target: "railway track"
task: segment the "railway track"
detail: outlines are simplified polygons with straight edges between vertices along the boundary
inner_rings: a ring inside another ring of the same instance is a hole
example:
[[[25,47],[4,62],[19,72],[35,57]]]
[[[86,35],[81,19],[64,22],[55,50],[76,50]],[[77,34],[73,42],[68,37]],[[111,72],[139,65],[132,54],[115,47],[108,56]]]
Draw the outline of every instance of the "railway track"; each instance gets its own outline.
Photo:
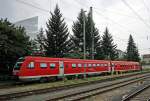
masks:
[[[128,78],[132,75],[128,76],[130,75],[126,76],[124,76],[119,78],[119,77],[114,78],[110,78],[106,80],[99,81],[95,81],[87,83],[88,82],[84,83],[78,84],[66,86],[57,87],[51,88],[41,89],[29,91],[14,93],[7,94],[1,95],[0,96],[0,101],[7,100],[11,99],[16,98],[32,95],[46,93],[55,92],[63,90],[70,89],[78,87],[81,87],[82,89],[82,86],[89,85],[91,85],[103,82],[111,81],[115,80],[114,81],[118,78],[121,79]],[[125,81],[126,80],[120,80],[122,81],[112,84],[113,83],[100,87],[103,88],[107,88],[109,86],[119,84],[125,82],[130,81],[130,83],[132,82],[136,82],[136,81],[144,79],[150,76],[150,74],[146,73],[148,74],[141,74],[141,76],[138,76],[138,77],[134,75],[131,76],[135,76],[135,77],[129,80]],[[47,100],[52,100],[56,101],[56,100],[64,98],[68,96],[71,96],[71,92],[70,94],[69,92],[70,95],[65,96],[61,96],[54,98],[49,99]],[[80,92],[80,94],[83,93],[88,92],[86,91],[82,92],[84,91]],[[97,88],[92,89],[94,90],[89,90],[91,91],[98,89],[99,87]],[[72,96],[77,95],[77,94],[78,93],[72,95]],[[125,85],[128,83],[124,84]],[[119,85],[122,86],[124,85]],[[141,79],[138,79],[139,78]]]
[[[132,91],[127,95],[124,96],[126,97],[123,97],[122,101],[150,101],[150,81],[148,81],[148,82],[142,85],[133,91]]]
[[[11,81],[7,82],[0,82],[0,89],[8,88],[12,88],[18,86],[18,87],[23,86],[28,86],[36,84],[39,84],[36,82],[22,82],[16,81],[18,82],[14,81]],[[136,72],[132,74],[127,74],[124,76],[130,75],[128,76],[132,76],[140,74],[149,73],[149,71],[144,71],[142,72],[137,72],[136,74]],[[106,79],[110,79],[112,78],[106,77]],[[105,78],[105,77],[104,76],[104,78]]]
[[[98,87],[93,88],[81,91],[69,93],[67,95],[61,96],[57,96],[56,98],[56,96],[52,98],[50,98],[46,101],[77,101],[82,100],[89,97],[94,96],[98,94],[113,90],[114,89],[122,87],[132,83],[138,82],[138,81],[149,78],[150,76],[150,75],[148,76],[146,76],[139,78],[128,80],[115,83],[112,83],[104,86]]]

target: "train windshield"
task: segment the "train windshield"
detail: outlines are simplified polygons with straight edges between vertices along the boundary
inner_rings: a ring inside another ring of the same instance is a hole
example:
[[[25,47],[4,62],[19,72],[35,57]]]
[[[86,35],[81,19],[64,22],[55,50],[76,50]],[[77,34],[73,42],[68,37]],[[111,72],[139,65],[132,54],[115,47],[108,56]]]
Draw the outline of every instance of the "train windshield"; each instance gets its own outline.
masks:
[[[22,64],[25,59],[23,58],[19,58],[16,63],[14,67],[14,70],[20,70],[20,68]]]

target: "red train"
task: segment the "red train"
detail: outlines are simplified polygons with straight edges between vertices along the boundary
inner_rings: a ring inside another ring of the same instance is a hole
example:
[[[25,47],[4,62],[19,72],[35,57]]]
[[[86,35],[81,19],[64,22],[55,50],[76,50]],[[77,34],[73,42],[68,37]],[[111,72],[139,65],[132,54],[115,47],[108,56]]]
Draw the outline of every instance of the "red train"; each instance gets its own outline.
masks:
[[[23,58],[19,58],[14,67],[13,71],[13,75],[17,76],[20,80],[25,81],[42,80],[40,81],[45,80],[51,78],[56,78],[65,76],[70,75],[82,75],[87,74],[85,75],[94,74],[99,74],[103,72],[123,71],[140,70],[141,70],[141,67],[138,62],[120,61],[99,60],[87,60],[77,59],[59,58],[40,57],[26,56],[28,57]]]

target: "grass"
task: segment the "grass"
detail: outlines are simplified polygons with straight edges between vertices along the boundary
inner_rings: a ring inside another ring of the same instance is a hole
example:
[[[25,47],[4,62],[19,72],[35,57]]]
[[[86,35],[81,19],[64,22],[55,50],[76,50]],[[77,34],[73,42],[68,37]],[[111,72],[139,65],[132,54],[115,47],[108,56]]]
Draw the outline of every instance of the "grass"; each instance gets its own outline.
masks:
[[[83,79],[79,79],[69,80],[61,81],[51,82],[38,84],[38,83],[30,85],[22,86],[17,86],[14,88],[8,90],[11,90],[6,93],[10,93],[17,92],[30,91],[40,89],[50,88],[64,86],[77,84],[82,83],[88,82],[86,83],[99,80],[103,80],[108,78],[117,77],[123,75],[129,75],[139,73],[139,72],[144,73],[144,72],[147,73],[145,72],[150,71],[150,69],[147,70],[146,68],[146,70],[133,72],[120,74],[118,75],[111,75],[103,76],[91,77]],[[1,91],[3,92],[2,88]]]

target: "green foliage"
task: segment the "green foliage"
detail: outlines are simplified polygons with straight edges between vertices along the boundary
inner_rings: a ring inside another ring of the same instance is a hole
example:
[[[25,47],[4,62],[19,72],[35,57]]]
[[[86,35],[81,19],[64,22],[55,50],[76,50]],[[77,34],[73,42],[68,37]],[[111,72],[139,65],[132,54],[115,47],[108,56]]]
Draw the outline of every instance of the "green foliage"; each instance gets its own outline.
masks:
[[[71,49],[72,47],[72,43],[69,38],[69,34],[68,29],[66,23],[65,24],[63,17],[62,19],[62,14],[61,14],[59,9],[57,4],[56,7],[54,11],[54,13],[50,13],[51,15],[51,16],[47,23],[46,36],[46,38],[44,40],[44,48],[46,51],[46,56],[55,57],[64,57],[64,54],[68,53]]]
[[[74,43],[75,46],[74,49],[75,50],[83,52],[83,27],[84,19],[83,21],[84,17],[84,12],[85,11],[81,10],[77,18],[77,21],[75,22],[73,22],[72,30],[73,32],[73,36],[71,38]],[[86,15],[85,17],[85,23],[87,20]],[[87,40],[87,37],[86,38]]]
[[[129,37],[127,49],[126,58],[128,61],[135,61],[139,62],[140,60],[139,53],[137,48],[132,37],[132,35],[129,36]]]
[[[14,64],[18,58],[29,54],[29,50],[30,46],[29,38],[26,34],[25,29],[22,27],[16,27],[6,19],[5,20],[1,19],[0,22],[0,62],[1,66],[0,67],[12,69],[12,68]]]
[[[72,39],[74,43],[75,47],[74,51],[75,50],[79,50],[77,51],[83,52],[83,44],[84,46],[83,37],[83,30],[84,16],[85,16],[85,31],[86,47],[86,52],[90,54],[91,55],[87,56],[87,58],[91,58],[92,42],[92,35],[93,33],[94,41],[94,49],[97,49],[100,45],[100,36],[98,30],[95,26],[94,22],[91,18],[90,12],[87,14],[89,15],[84,15],[84,11],[83,12],[82,8],[77,18],[77,21],[74,22],[72,28],[73,34]],[[93,31],[91,34],[91,26],[94,26],[92,27]]]
[[[101,59],[109,59],[113,60],[117,58],[118,56],[118,52],[117,54],[116,49],[117,45],[115,43],[114,45],[113,39],[107,28],[106,29],[102,37],[101,43],[101,47],[97,50],[99,50],[98,53],[101,54],[98,58]]]
[[[44,33],[43,28],[41,28],[37,36],[37,39],[35,39],[35,47],[36,45],[35,49],[39,51],[38,52],[42,53],[39,55],[41,56],[45,56],[45,51],[44,47],[46,39],[44,35]]]

